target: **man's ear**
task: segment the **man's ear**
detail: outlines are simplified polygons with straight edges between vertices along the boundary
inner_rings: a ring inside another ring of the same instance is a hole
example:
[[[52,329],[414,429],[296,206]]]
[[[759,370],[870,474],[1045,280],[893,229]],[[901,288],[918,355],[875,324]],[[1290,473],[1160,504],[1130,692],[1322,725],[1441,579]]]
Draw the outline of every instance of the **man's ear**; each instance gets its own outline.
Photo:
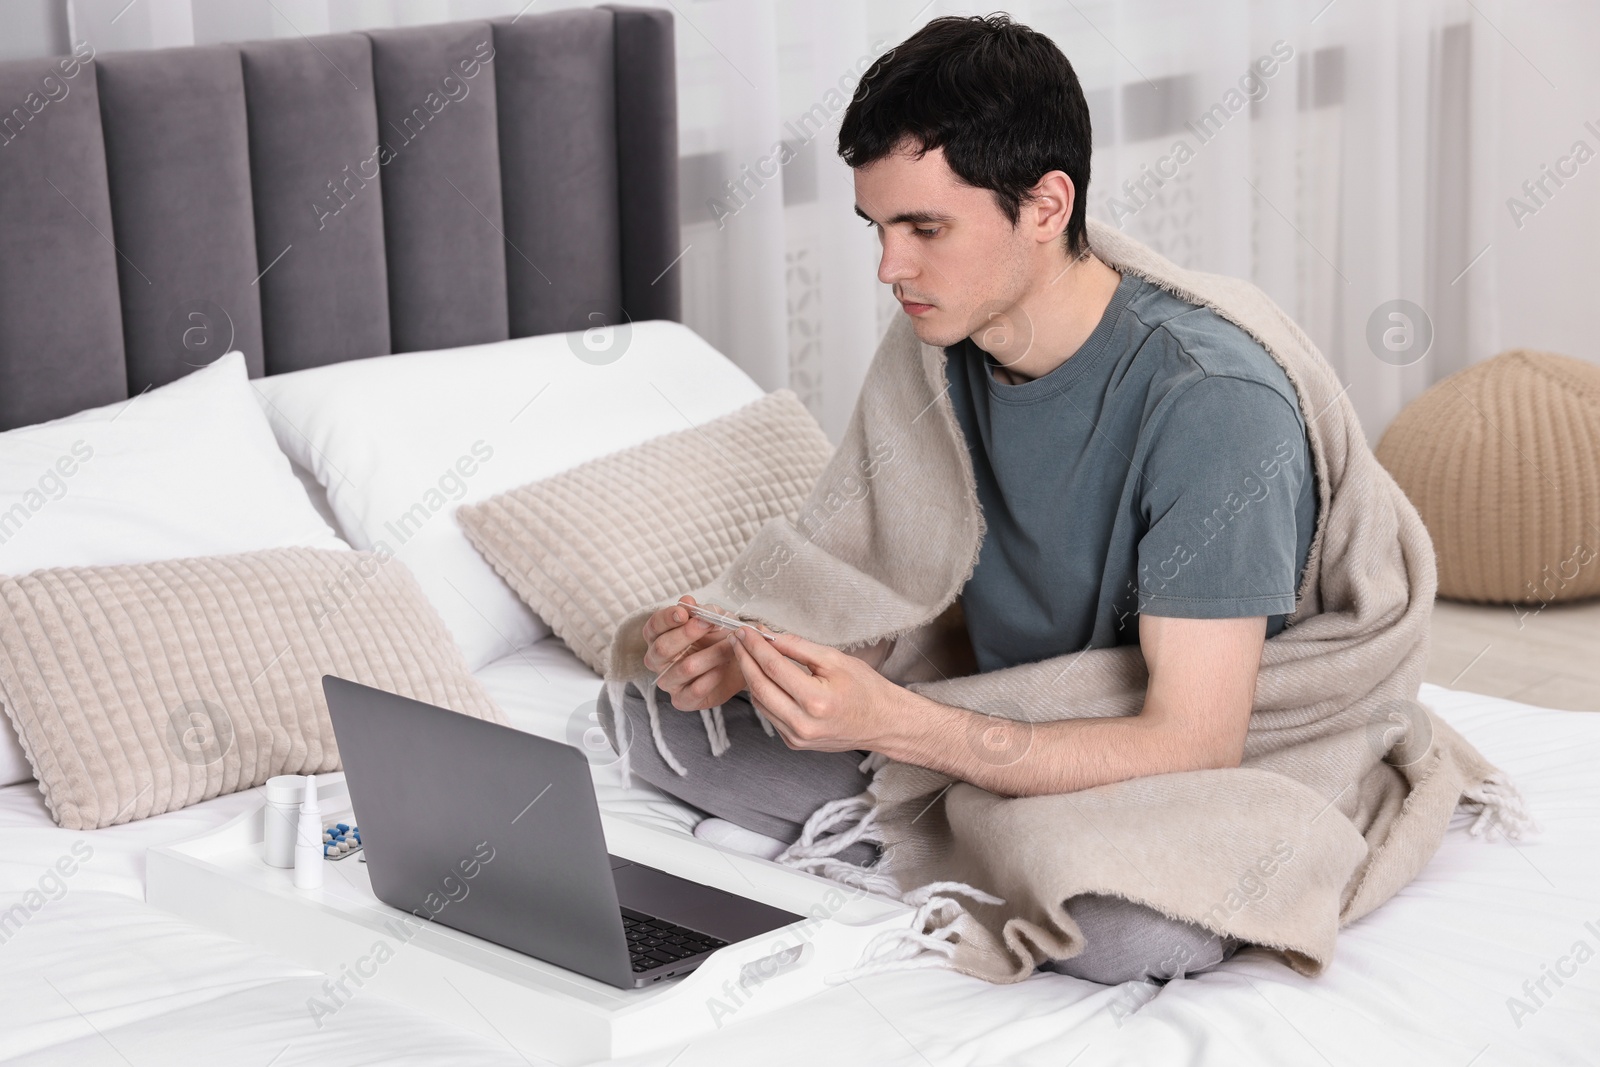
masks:
[[[1031,191],[1031,199],[1023,205],[1023,221],[1030,224],[1033,239],[1040,243],[1056,241],[1065,233],[1075,204],[1076,192],[1073,182],[1062,170],[1052,170],[1041,177]]]

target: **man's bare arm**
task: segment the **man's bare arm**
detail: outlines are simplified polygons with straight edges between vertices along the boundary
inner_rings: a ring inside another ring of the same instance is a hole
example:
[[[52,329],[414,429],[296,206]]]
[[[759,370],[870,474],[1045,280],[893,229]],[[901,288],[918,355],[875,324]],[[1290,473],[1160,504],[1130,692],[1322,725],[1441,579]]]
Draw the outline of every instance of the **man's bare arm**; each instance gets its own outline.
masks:
[[[985,751],[980,741],[986,720],[970,711],[933,704],[933,729],[919,731],[908,717],[904,724],[912,729],[891,757],[944,772],[1004,796],[1026,796],[1063,793],[1152,774],[1240,765],[1265,634],[1265,617],[1219,620],[1176,619],[1144,615],[1140,620],[1140,639],[1150,676],[1143,710],[1136,716],[1037,723],[1021,731],[1020,744],[1002,749],[1000,758]]]
[[[736,641],[738,660],[755,699],[792,747],[824,750],[869,749],[899,761],[925,766],[1007,797],[1058,794],[1152,774],[1240,765],[1265,635],[1265,618],[1201,620],[1141,616],[1141,645],[1150,674],[1144,707],[1137,716],[1038,723],[1012,732],[1013,742],[997,750],[984,745],[984,733],[997,723],[974,712],[937,703],[884,680],[859,660],[809,642],[783,638],[772,648],[762,639]]]

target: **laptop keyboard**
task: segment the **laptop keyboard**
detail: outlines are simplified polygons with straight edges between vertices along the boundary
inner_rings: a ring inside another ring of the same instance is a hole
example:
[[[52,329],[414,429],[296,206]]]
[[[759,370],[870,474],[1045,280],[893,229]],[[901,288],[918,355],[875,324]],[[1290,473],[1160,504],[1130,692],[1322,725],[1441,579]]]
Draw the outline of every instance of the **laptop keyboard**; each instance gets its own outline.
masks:
[[[728,943],[687,928],[628,909],[622,908],[621,913],[630,952],[632,971],[641,973],[723,947]]]

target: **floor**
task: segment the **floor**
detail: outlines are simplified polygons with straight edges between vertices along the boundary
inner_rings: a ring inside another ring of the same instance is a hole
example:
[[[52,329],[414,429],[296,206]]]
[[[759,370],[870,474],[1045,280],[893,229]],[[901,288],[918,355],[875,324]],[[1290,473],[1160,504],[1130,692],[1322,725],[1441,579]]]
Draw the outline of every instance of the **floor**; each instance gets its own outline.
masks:
[[[1426,680],[1437,684],[1547,707],[1600,712],[1600,598],[1569,604],[1552,604],[1542,607],[1484,606],[1436,600],[1432,621],[1430,657]]]

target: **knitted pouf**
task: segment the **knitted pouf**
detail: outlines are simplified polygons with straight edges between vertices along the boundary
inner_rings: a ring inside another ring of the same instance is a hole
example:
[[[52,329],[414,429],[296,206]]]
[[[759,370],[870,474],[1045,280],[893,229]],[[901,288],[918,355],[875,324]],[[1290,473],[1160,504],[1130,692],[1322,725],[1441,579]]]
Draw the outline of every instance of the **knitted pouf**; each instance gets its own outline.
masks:
[[[1381,438],[1375,453],[1418,509],[1436,548],[1439,596],[1468,601],[1540,605],[1600,594],[1600,367],[1554,354],[1513,350],[1440,381],[1403,410]]]

